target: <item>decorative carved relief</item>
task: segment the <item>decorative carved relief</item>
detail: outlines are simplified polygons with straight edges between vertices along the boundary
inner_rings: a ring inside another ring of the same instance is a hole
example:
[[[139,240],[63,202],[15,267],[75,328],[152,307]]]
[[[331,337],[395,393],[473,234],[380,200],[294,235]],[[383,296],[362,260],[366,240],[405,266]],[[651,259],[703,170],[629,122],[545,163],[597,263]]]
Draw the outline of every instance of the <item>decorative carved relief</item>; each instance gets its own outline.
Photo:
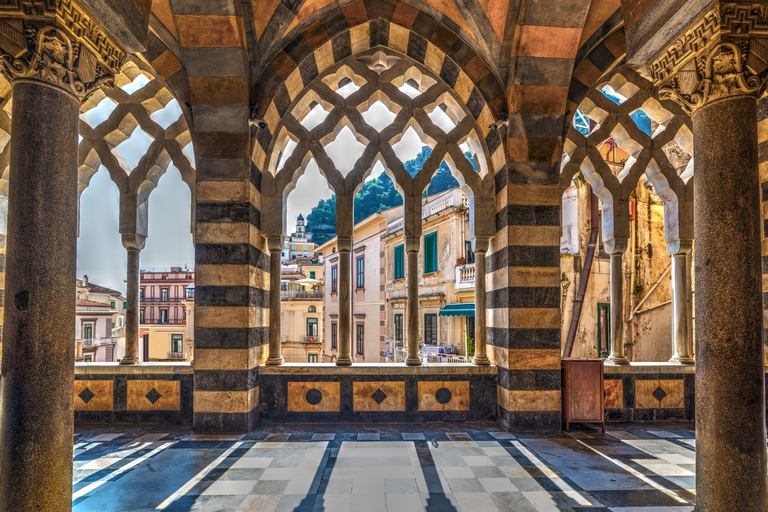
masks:
[[[77,42],[71,40],[63,30],[53,26],[46,26],[36,31],[34,50],[28,50],[17,57],[4,52],[0,56],[3,73],[11,80],[18,78],[37,79],[62,88],[73,94],[82,101],[100,86],[114,84],[114,75],[100,64],[92,53]]]
[[[760,96],[768,78],[768,6],[763,4],[717,2],[647,65],[648,72],[661,98],[675,100],[689,113],[709,102],[728,96],[749,95]]]

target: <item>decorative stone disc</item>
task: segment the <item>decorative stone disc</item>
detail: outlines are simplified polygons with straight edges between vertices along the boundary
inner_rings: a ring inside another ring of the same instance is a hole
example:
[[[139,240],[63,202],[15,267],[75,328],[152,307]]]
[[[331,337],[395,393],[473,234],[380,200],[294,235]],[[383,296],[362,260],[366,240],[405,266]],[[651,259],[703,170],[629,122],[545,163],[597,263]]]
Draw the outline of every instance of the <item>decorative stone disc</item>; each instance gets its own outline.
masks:
[[[307,391],[305,397],[307,402],[312,405],[318,405],[322,400],[322,394],[320,390],[314,388]]]
[[[442,405],[444,405],[450,402],[452,398],[452,394],[450,390],[444,387],[436,390],[435,397],[436,401]]]

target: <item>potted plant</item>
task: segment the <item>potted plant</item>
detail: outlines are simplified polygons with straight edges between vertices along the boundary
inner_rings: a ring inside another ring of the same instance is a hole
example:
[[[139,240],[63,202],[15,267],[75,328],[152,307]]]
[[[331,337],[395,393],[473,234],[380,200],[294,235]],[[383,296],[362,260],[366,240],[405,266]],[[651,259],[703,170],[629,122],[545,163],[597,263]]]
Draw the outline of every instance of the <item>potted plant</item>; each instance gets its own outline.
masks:
[[[475,348],[474,339],[467,334],[465,336],[467,351],[467,357],[473,357],[475,353]]]
[[[458,258],[457,261],[457,265],[462,265],[466,264],[466,259],[464,258]]]

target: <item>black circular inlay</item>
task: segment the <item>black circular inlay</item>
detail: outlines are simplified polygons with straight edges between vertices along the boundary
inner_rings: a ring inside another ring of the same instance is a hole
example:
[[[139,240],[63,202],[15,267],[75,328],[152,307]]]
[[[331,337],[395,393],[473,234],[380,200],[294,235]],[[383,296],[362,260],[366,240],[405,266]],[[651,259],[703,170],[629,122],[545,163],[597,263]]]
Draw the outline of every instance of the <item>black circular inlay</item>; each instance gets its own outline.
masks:
[[[317,389],[314,388],[307,391],[305,397],[307,402],[312,405],[316,405],[320,403],[322,399],[322,393]]]
[[[437,390],[435,394],[435,398],[438,403],[444,405],[451,401],[452,397],[452,392],[448,389],[443,387]]]

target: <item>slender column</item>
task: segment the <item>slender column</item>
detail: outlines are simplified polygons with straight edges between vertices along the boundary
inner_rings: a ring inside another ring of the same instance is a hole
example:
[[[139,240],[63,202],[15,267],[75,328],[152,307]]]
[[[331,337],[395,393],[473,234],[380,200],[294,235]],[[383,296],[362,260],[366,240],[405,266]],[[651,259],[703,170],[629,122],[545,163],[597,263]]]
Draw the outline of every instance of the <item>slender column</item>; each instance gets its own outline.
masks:
[[[270,253],[270,293],[269,326],[269,354],[265,364],[268,365],[281,365],[285,362],[281,352],[281,253],[283,246],[283,235],[272,235],[268,237],[268,246]]]
[[[406,237],[407,271],[407,285],[408,289],[407,298],[407,357],[405,362],[407,366],[417,366],[421,365],[421,360],[419,356],[419,346],[418,338],[419,316],[418,283],[418,254],[420,247],[420,237]]]
[[[5,325],[3,352],[0,424],[0,510],[27,511],[37,510],[62,511],[71,509],[72,475],[73,401],[75,340],[75,277],[77,222],[77,159],[79,99],[64,90],[37,81],[13,80],[13,104],[11,154],[13,185],[9,191],[9,225],[7,259]]]
[[[697,308],[696,331],[696,493],[697,509],[703,512],[722,512],[736,510],[743,512],[763,512],[768,509],[768,491],[766,487],[765,378],[762,335],[761,256],[756,99],[750,96],[724,98],[697,109],[693,115],[694,153],[694,205],[697,272],[695,278]]]
[[[490,361],[487,356],[486,339],[487,313],[486,310],[486,255],[489,245],[489,239],[484,239],[476,238],[475,243],[475,349],[475,354],[472,362],[477,365],[490,365]]]
[[[610,310],[611,332],[611,353],[604,363],[616,365],[628,365],[629,362],[624,353],[623,339],[624,323],[623,305],[624,300],[623,295],[623,254],[626,249],[627,244],[627,240],[613,240],[613,249],[610,253]]]
[[[692,245],[692,240],[678,243],[672,255],[672,317],[673,355],[668,362],[679,364],[693,364],[692,349],[692,334],[689,329],[689,321],[692,315],[691,300],[691,270],[689,256]]]
[[[139,299],[140,263],[140,250],[133,247],[127,247],[127,254],[126,308],[125,317],[125,352],[124,356],[120,361],[120,365],[133,365],[139,363],[139,347],[138,343],[139,335],[139,315],[140,303]]]
[[[338,345],[338,356],[335,363],[340,366],[347,366],[352,364],[352,355],[351,304],[350,290],[351,278],[351,256],[352,236],[338,236],[339,261],[338,282],[339,306]]]

